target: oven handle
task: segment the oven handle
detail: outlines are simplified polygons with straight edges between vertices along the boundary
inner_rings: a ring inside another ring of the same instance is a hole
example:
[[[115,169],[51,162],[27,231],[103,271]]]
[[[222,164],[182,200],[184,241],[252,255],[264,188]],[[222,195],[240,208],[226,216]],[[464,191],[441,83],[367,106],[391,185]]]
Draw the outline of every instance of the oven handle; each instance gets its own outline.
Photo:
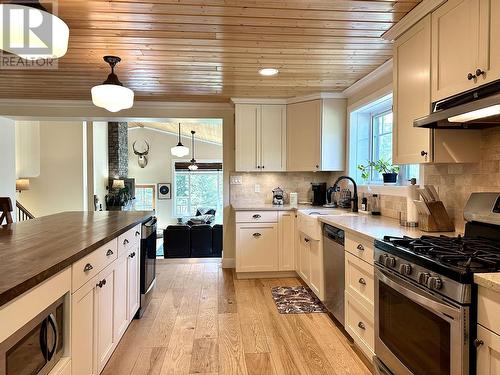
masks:
[[[50,361],[55,353],[56,351],[57,346],[59,337],[58,334],[58,327],[57,322],[54,316],[55,315],[51,313],[48,318],[48,321],[53,331],[54,338],[53,347],[48,352],[48,360]]]
[[[437,301],[433,299],[427,297],[408,288],[401,286],[398,279],[377,267],[376,270],[376,274],[379,279],[380,280],[406,297],[412,300],[425,307],[429,308],[442,314],[449,320],[454,320],[460,318],[460,311],[453,307]],[[412,284],[406,283],[410,286]]]

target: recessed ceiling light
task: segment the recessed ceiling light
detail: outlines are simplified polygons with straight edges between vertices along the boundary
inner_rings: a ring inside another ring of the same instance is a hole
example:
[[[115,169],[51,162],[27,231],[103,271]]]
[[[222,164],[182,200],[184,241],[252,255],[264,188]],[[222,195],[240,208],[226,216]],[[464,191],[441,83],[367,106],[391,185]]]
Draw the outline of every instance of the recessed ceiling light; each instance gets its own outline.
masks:
[[[278,74],[279,70],[275,68],[263,68],[259,70],[259,74],[263,75],[264,76],[273,76],[277,74]]]

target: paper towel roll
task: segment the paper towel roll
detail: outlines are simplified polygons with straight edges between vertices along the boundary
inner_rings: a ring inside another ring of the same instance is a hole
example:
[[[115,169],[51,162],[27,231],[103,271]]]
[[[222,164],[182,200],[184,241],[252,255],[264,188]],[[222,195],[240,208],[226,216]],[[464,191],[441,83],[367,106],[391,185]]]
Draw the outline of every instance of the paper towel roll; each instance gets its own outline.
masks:
[[[298,193],[294,192],[292,192],[289,194],[290,200],[290,205],[293,207],[297,207],[298,203]]]
[[[409,185],[408,187],[407,204],[407,222],[410,223],[417,223],[418,221],[418,211],[416,206],[414,202],[412,201],[417,200],[419,200],[418,185]]]

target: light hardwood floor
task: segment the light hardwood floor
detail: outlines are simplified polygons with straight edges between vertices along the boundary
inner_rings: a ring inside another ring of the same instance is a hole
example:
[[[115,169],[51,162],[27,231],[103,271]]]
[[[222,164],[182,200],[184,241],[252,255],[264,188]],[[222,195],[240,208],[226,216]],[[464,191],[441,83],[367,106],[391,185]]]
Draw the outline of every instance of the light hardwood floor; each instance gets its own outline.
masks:
[[[134,320],[104,370],[103,375],[150,374],[215,374],[226,375],[309,374],[347,374],[358,375],[371,373],[354,351],[350,343],[326,314],[314,314],[282,315],[278,313],[271,296],[271,286],[300,285],[299,279],[276,279],[235,280],[232,270],[222,269],[218,263],[202,263],[196,264],[166,263],[159,261],[157,268],[157,283],[153,299],[141,320]]]

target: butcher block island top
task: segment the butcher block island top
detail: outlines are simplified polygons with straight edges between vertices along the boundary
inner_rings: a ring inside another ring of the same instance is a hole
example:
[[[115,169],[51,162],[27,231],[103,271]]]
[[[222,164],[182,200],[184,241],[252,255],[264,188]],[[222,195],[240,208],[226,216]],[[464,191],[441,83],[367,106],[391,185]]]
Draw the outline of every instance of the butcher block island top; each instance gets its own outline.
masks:
[[[67,212],[51,215],[0,227],[0,307],[54,275],[108,242],[135,226],[146,221],[153,216],[153,212],[145,211],[102,211],[98,212]]]

